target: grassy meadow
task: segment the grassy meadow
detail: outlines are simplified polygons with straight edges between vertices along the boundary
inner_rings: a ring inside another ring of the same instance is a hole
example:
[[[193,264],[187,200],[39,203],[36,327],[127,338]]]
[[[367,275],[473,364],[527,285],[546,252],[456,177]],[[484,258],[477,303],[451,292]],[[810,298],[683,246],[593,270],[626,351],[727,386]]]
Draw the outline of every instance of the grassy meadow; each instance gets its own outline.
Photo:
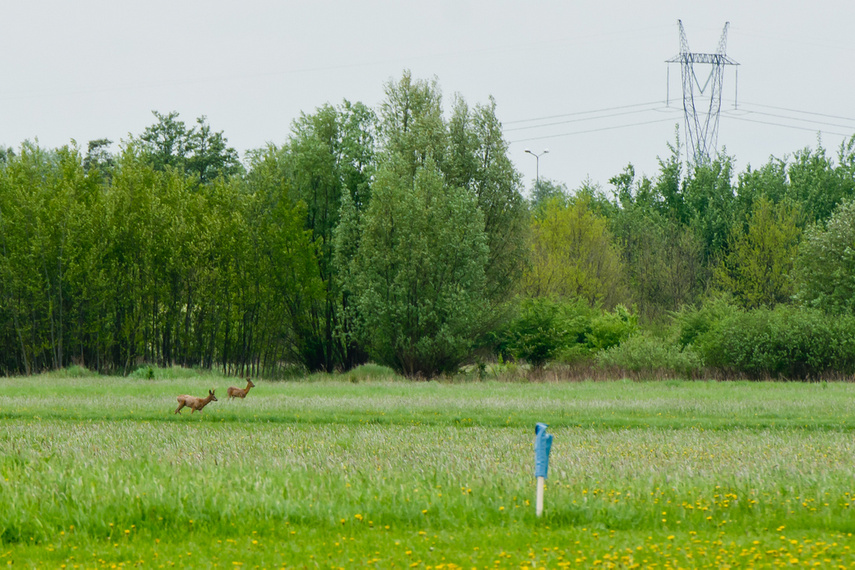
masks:
[[[0,378],[0,564],[17,568],[182,567],[428,567],[437,568],[688,567],[855,566],[855,383],[629,382],[520,383],[491,381],[408,382],[384,374],[354,374],[278,382],[258,381],[245,400],[227,401],[226,387],[246,385],[242,380],[188,371],[159,371],[154,379],[109,377],[67,372],[22,378]],[[543,518],[534,514],[533,433],[537,421],[545,422],[554,436]],[[178,394],[204,395],[214,387],[218,398],[201,412],[174,414]]]

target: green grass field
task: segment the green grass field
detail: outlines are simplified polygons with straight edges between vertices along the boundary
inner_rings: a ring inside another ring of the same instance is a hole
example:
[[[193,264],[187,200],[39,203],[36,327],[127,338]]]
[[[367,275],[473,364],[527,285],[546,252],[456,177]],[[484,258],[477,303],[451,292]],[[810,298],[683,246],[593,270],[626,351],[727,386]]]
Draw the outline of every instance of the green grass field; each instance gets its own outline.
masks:
[[[25,378],[0,378],[0,565],[43,568],[150,567],[428,567],[437,568],[686,567],[855,566],[855,383],[589,382],[574,383],[420,382],[347,376],[289,382],[258,382],[245,400],[226,401],[226,388],[243,381],[188,372],[147,379],[54,374]],[[534,514],[533,433],[537,421],[546,422],[554,438],[543,518]],[[178,394],[205,395],[213,387],[219,399],[199,413],[174,415]]]

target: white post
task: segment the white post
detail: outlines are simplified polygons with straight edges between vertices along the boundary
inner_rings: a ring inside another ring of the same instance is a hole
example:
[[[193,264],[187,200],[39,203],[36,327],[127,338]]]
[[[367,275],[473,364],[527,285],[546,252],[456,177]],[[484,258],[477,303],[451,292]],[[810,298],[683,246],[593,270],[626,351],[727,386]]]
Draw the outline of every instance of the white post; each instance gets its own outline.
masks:
[[[536,516],[539,517],[542,515],[543,508],[545,477],[537,477],[537,483],[536,506]]]

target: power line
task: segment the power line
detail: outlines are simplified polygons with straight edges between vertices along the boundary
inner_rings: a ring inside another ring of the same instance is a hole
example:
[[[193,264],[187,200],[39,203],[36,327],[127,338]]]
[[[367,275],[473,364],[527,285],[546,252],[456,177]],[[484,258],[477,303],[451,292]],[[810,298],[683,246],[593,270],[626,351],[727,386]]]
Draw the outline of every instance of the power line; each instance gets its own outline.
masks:
[[[784,124],[747,118],[734,115],[728,115],[728,118],[741,121],[787,128],[812,132],[821,132],[825,134],[842,136],[844,137],[855,136],[853,133],[841,133],[829,131],[824,131],[821,129],[813,129],[808,127],[804,127],[792,125],[786,125]]]
[[[751,105],[759,107],[767,108],[809,115],[819,116],[855,122],[855,118],[841,116],[800,110],[790,108],[746,102],[742,102],[741,105]]]
[[[540,124],[503,129],[507,132],[512,131],[526,130],[572,123],[610,118],[653,111],[658,109],[650,108],[652,109],[645,109],[615,113],[607,115],[601,115],[590,117],[579,118]]]
[[[764,116],[778,118],[806,123],[810,123],[818,125],[822,125],[841,128],[851,128],[855,129],[855,125],[843,125],[841,124],[796,117],[758,111],[752,111],[748,110],[743,112],[747,114]],[[722,113],[732,117],[740,117],[739,111],[734,111],[726,111]]]
[[[599,109],[595,110],[574,112],[528,119],[523,119],[511,121],[505,121],[504,125],[544,120],[588,114],[619,110],[643,106],[656,105],[661,104],[661,101],[655,101],[653,102],[642,103]]]
[[[632,127],[664,122],[673,120],[672,116],[666,118],[647,121],[599,128],[558,134],[533,137],[508,141],[510,144],[524,142],[556,138],[575,135],[592,133]]]
[[[516,125],[560,118],[571,117],[631,109],[637,110],[574,119],[507,128],[503,129],[507,133],[601,119],[605,119],[654,111],[667,111],[672,109],[659,107],[661,100],[641,103],[622,105],[590,110],[556,114],[504,122],[504,125]],[[788,115],[769,113],[743,108],[754,106],[800,114],[855,122],[855,118],[838,115],[801,110],[792,108],[746,102],[740,102],[740,110],[748,114],[802,122],[842,129],[850,128],[849,125],[816,120]],[[647,125],[674,120],[669,118],[630,123],[575,131],[510,140],[509,143],[517,143],[564,137]],[[725,110],[722,114],[729,119],[784,128],[814,132],[823,132],[830,135],[851,136],[850,134],[782,123],[748,118],[738,115],[732,110]],[[652,105],[658,106],[645,109],[639,107],[648,107]]]

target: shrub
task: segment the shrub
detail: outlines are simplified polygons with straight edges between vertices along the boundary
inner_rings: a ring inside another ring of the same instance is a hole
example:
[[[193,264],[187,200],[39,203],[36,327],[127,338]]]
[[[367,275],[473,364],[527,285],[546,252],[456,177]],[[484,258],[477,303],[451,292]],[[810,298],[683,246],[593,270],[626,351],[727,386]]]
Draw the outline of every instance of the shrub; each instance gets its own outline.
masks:
[[[83,366],[77,365],[73,365],[65,368],[46,373],[49,376],[59,378],[81,378],[94,376],[98,376],[98,372],[90,370]]]
[[[535,298],[522,300],[518,315],[499,336],[498,354],[524,360],[535,367],[540,367],[553,359],[570,365],[586,359],[596,352],[618,345],[638,330],[637,317],[622,305],[618,305],[612,313],[599,311],[588,306],[587,302],[581,299],[573,301],[556,301],[545,298]]]
[[[757,378],[765,377],[799,379],[815,378],[830,372],[850,374],[855,370],[855,319],[850,317],[832,319],[821,311],[787,306],[779,306],[774,309],[759,309],[747,312],[737,312],[714,325],[697,339],[697,345],[707,365]]]
[[[693,377],[699,375],[703,368],[703,360],[700,354],[691,346],[681,347],[663,339],[641,334],[635,334],[619,344],[601,352],[596,355],[597,363],[602,367],[619,369],[637,373],[660,373],[671,371],[681,376]]]
[[[796,297],[802,304],[834,313],[855,315],[855,199],[841,202],[825,226],[817,225],[809,228],[800,246],[796,260],[794,274]]]
[[[590,329],[586,334],[586,343],[592,351],[604,350],[620,344],[638,330],[637,315],[632,314],[624,305],[617,305],[613,313],[606,312],[592,320]]]
[[[681,347],[693,344],[697,338],[705,333],[721,321],[741,311],[727,295],[721,295],[709,299],[699,308],[693,305],[685,306],[672,315],[678,330],[678,342]]]
[[[179,366],[161,367],[151,364],[143,364],[128,375],[132,378],[154,380],[175,379],[190,378],[199,376],[203,374],[203,371]],[[204,374],[219,374],[215,371],[205,371]]]
[[[499,355],[505,357],[509,356],[524,360],[535,367],[539,367],[572,347],[585,343],[586,336],[591,330],[591,323],[596,313],[584,301],[566,302],[555,301],[545,298],[523,299],[520,307],[519,314],[499,335],[498,349]]]
[[[400,378],[392,368],[372,363],[366,363],[350,370],[347,374],[347,378],[352,382],[384,380],[395,380]]]

